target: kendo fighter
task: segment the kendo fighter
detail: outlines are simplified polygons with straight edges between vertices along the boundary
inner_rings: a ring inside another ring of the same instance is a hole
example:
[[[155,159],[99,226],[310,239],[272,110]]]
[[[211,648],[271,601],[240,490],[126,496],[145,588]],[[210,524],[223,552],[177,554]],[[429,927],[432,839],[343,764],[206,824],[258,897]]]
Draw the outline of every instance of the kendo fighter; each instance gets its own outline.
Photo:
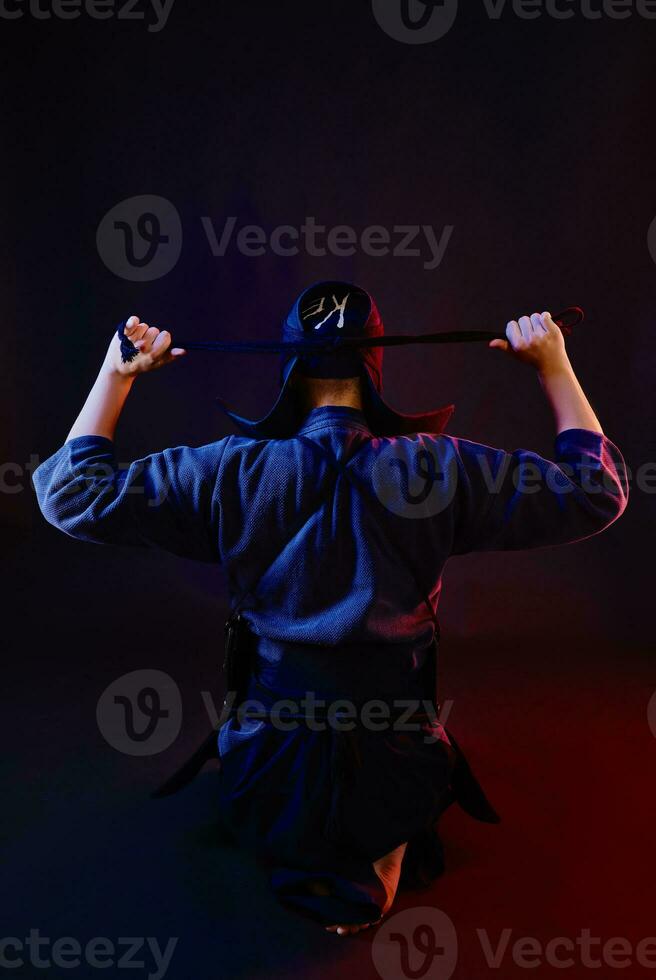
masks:
[[[282,355],[279,396],[267,415],[252,421],[223,407],[240,432],[199,447],[175,446],[119,467],[115,447],[115,427],[134,382],[144,374],[184,358],[186,348],[173,345],[172,335],[131,316],[113,337],[98,376],[63,445],[37,468],[32,479],[45,520],[74,538],[103,545],[155,548],[224,568],[241,636],[233,653],[246,671],[242,694],[213,735],[218,758],[217,804],[222,830],[239,844],[253,849],[267,868],[276,897],[343,936],[378,922],[389,912],[399,885],[428,884],[444,869],[443,852],[436,826],[442,813],[455,801],[474,818],[492,823],[499,819],[453,736],[440,721],[434,685],[439,626],[436,613],[446,561],[454,554],[560,546],[598,534],[618,519],[627,505],[628,479],[620,449],[606,436],[573,371],[561,329],[547,311],[513,319],[490,345],[534,369],[555,417],[555,440],[552,460],[525,449],[508,452],[445,433],[453,406],[414,416],[395,411],[382,398],[382,347],[371,346],[317,353],[310,348]],[[283,341],[385,335],[377,304],[363,288],[343,282],[320,282],[303,291],[283,322]],[[123,359],[124,342],[131,344],[134,356]]]

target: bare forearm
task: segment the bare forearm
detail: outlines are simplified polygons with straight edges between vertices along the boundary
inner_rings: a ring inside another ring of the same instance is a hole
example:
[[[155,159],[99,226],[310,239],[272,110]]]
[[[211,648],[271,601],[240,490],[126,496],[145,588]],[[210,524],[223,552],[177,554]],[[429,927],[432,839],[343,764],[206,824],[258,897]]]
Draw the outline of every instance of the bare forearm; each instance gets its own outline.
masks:
[[[540,382],[553,411],[558,434],[567,429],[578,428],[603,433],[603,429],[590,404],[567,357],[560,364],[539,372]]]
[[[113,441],[117,423],[134,380],[134,376],[124,376],[110,370],[104,363],[76,421],[67,436],[67,441],[78,436],[93,435],[103,436]]]
[[[125,335],[134,345],[138,352],[132,360],[123,361],[118,333],[114,333],[98,376],[80,413],[68,435],[67,440],[84,435],[99,435],[113,440],[118,420],[134,381],[138,375],[151,371],[180,358],[186,352],[181,348],[171,348],[171,337],[169,331],[162,331],[141,322],[137,316],[132,316],[126,322]]]
[[[570,429],[584,429],[604,434],[600,423],[578,381],[567,355],[563,334],[548,311],[521,317],[516,321],[510,321],[506,328],[506,340],[496,338],[490,342],[489,347],[501,349],[515,358],[536,368],[541,384],[553,411],[558,433]]]

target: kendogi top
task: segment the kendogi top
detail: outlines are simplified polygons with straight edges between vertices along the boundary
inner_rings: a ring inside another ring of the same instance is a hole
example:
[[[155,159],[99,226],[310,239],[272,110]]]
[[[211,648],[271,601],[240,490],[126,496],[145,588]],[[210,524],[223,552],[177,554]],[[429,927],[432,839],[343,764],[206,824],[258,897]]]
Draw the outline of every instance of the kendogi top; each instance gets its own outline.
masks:
[[[97,436],[73,437],[37,468],[32,478],[42,513],[51,524],[74,538],[99,544],[159,548],[186,558],[221,564],[227,572],[232,604],[239,602],[255,646],[250,696],[269,706],[279,697],[351,698],[356,705],[370,699],[426,698],[425,671],[434,647],[436,609],[448,557],[471,552],[528,549],[574,542],[602,531],[620,516],[627,503],[627,472],[619,448],[603,434],[572,428],[557,435],[551,460],[524,449],[508,452],[444,433],[451,407],[417,417],[399,414],[382,401],[382,350],[371,348],[335,358],[292,357],[282,364],[280,397],[266,418],[252,422],[228,412],[242,432],[199,447],[180,446],[153,453],[120,469],[112,440]],[[443,866],[434,822],[455,797],[453,776],[468,769],[457,745],[436,719],[423,721],[414,732],[357,731],[355,779],[340,783],[335,771],[336,747],[345,737],[330,728],[282,730],[270,721],[231,718],[220,728],[220,805],[225,828],[256,850],[271,868],[271,882],[279,897],[326,922],[370,921],[378,916],[386,895],[370,863],[407,840],[407,878],[431,879]],[[322,283],[301,294],[285,322],[285,336],[345,330],[367,336],[383,333],[379,312],[365,291],[345,283]],[[295,370],[317,377],[363,377],[363,409],[327,406],[301,413],[289,380]],[[467,808],[481,820],[497,819],[481,791],[481,805]]]

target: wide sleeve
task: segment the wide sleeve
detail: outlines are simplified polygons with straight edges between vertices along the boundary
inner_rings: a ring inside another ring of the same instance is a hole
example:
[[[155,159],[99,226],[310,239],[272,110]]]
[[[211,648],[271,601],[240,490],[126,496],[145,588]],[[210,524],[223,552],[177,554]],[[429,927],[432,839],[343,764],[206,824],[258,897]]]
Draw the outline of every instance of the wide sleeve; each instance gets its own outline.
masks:
[[[222,459],[229,437],[208,445],[196,448],[181,446],[154,453],[123,467],[116,462],[114,443],[108,438],[97,436],[80,436],[69,440],[34,471],[33,482],[41,512],[48,522],[65,533],[80,540],[102,544],[157,547],[182,557],[211,562],[220,561],[218,541],[221,515],[220,474]]]
[[[628,480],[625,462],[617,446],[602,434],[583,429],[569,429],[560,433],[555,440],[553,461],[532,452],[520,449],[510,453],[465,440],[453,439],[457,476],[454,511],[453,555],[474,551],[516,550],[568,543],[584,539],[602,531],[620,517],[628,502]]]

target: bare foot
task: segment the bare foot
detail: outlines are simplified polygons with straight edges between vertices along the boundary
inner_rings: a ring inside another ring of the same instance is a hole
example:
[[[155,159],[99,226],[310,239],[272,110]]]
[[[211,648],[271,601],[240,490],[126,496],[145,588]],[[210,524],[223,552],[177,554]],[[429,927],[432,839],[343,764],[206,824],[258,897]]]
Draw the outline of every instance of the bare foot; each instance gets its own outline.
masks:
[[[408,842],[399,845],[396,849],[374,862],[373,866],[376,873],[382,882],[386,892],[386,901],[382,911],[381,918],[373,922],[362,924],[348,924],[326,927],[327,931],[343,935],[354,934],[380,921],[392,906],[399,884],[402,862]]]

